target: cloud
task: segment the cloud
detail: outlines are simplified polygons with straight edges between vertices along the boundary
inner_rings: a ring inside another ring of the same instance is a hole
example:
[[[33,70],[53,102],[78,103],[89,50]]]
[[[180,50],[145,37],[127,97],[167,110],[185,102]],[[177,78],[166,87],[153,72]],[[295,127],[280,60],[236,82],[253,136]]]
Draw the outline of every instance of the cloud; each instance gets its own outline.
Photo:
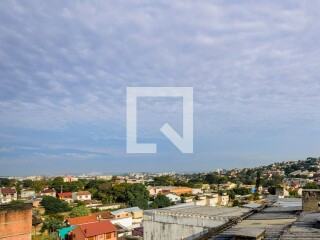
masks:
[[[101,144],[112,141],[108,149],[116,148],[115,153],[124,148],[126,112],[126,86],[194,86],[196,141],[230,135],[241,135],[262,137],[278,128],[282,134],[306,134],[319,131],[320,116],[318,111],[320,86],[318,81],[320,58],[319,41],[320,35],[317,26],[319,3],[299,1],[271,1],[254,4],[250,1],[244,3],[217,1],[204,1],[200,3],[195,1],[153,2],[142,0],[134,3],[89,1],[62,3],[7,1],[0,2],[0,47],[0,129],[13,129],[17,135],[25,135],[23,131],[35,131],[52,132],[42,137],[49,143],[57,144],[57,139],[52,139],[51,134],[68,132],[68,138],[62,141],[70,146],[79,144],[68,139],[74,129],[85,132],[81,137],[83,142],[89,135]],[[140,111],[143,127],[140,133],[143,139],[158,138],[155,133],[166,118],[177,128],[181,127],[180,104],[172,102],[142,101]],[[30,138],[36,142],[34,135],[30,134]],[[89,134],[91,127],[95,132]]]

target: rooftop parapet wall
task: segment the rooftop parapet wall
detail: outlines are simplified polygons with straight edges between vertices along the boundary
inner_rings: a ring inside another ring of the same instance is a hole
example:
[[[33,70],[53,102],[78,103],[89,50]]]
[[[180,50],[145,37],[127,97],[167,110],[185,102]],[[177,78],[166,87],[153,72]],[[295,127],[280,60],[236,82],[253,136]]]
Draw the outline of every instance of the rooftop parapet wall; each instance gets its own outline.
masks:
[[[304,189],[302,193],[302,210],[308,212],[320,212],[320,189]]]

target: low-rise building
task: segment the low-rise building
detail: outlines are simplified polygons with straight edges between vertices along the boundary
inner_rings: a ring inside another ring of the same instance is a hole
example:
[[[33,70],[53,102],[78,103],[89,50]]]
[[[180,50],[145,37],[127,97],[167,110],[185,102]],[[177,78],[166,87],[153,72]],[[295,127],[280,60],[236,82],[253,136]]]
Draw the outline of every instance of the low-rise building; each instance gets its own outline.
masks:
[[[91,193],[88,191],[80,191],[78,192],[73,192],[72,195],[73,200],[83,201],[87,200],[91,200]]]
[[[162,193],[162,188],[160,187],[154,187],[148,186],[148,188],[147,188],[149,192],[149,193],[151,196],[155,196],[159,194],[160,193]]]
[[[161,240],[184,239],[196,239],[210,231],[212,229],[223,226],[236,218],[238,218],[249,212],[249,209],[239,208],[211,207],[203,206],[188,206],[184,207],[180,206],[171,207],[144,211],[143,222],[144,239]]]
[[[78,181],[78,177],[74,177],[74,176],[69,175],[63,178],[64,183],[65,182],[74,182]]]
[[[202,194],[203,192],[201,188],[192,188],[192,195]]]
[[[35,197],[36,196],[36,192],[33,190],[28,190],[25,189],[21,190],[21,198],[24,199],[31,199]]]
[[[170,193],[166,195],[165,196],[170,199],[170,201],[174,203],[181,202],[181,197],[175,194],[172,194]]]
[[[72,230],[70,235],[72,240],[117,240],[117,229],[108,219],[104,221],[79,225],[73,230]]]
[[[17,200],[17,192],[15,188],[13,187],[0,187],[0,204],[5,204],[9,203],[14,200]]]
[[[53,189],[52,189],[47,188],[43,190],[38,193],[39,198],[40,197],[47,196],[56,197],[56,191]]]
[[[94,214],[87,216],[74,217],[72,218],[67,218],[66,223],[69,226],[75,226],[89,223],[98,222],[98,219],[96,215]]]
[[[228,205],[229,201],[229,197],[226,193],[222,193],[224,194],[218,196],[218,205],[223,206],[224,206]]]
[[[0,207],[0,240],[30,240],[32,231],[32,205],[5,205]]]

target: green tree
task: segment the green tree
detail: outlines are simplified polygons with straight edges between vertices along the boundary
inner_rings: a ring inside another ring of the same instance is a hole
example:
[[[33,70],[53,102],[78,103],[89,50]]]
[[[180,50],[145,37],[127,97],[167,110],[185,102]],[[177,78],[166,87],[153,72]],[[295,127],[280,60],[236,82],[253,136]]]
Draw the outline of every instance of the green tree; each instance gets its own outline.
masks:
[[[237,199],[236,198],[233,202],[233,207],[240,206],[243,204]]]
[[[63,188],[64,184],[65,184],[63,178],[61,177],[55,177],[52,182],[50,187],[55,189],[57,192],[61,192],[61,188]]]
[[[289,197],[292,198],[298,198],[299,196],[298,192],[294,190],[289,190]]]
[[[307,183],[303,188],[306,189],[320,189],[320,185],[319,185],[315,182],[311,182]]]
[[[41,232],[45,232],[47,229],[49,233],[54,232],[58,229],[61,228],[65,227],[64,221],[64,217],[62,215],[54,214],[55,215],[50,215],[44,222],[42,227]]]
[[[249,188],[240,187],[238,188],[233,189],[234,192],[239,195],[247,195],[251,193],[251,190],[247,189]]]
[[[143,184],[130,184],[127,188],[127,201],[128,205],[132,207],[137,206],[141,208],[142,209],[147,209],[148,207],[149,196],[149,192]]]
[[[25,179],[27,180],[23,180],[22,185],[24,188],[28,188],[32,187],[33,183],[33,181],[29,179]]]
[[[78,207],[74,207],[71,212],[70,216],[73,217],[87,216],[91,213],[90,212],[85,206],[76,206]]]
[[[44,196],[41,202],[41,204],[45,209],[46,214],[53,214],[58,213],[65,212],[70,210],[68,203],[64,202],[57,198],[49,196]]]
[[[0,178],[0,186],[4,187],[8,187],[11,186],[11,182],[10,179],[6,178]]]
[[[155,198],[152,204],[151,205],[152,208],[162,208],[166,207],[171,206],[171,202],[169,198],[162,194],[158,194]]]
[[[24,205],[25,204],[23,200],[13,200],[8,204],[13,205]]]

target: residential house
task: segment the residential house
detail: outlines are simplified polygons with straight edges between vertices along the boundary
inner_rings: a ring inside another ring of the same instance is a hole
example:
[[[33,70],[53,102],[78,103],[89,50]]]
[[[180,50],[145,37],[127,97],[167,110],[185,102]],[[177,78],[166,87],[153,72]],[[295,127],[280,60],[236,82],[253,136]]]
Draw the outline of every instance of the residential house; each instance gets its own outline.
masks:
[[[112,213],[114,219],[110,221],[114,224],[118,223],[128,228],[137,227],[141,226],[143,214],[143,210],[138,207],[130,207],[132,208],[127,208],[121,209],[111,212],[111,215]]]
[[[109,220],[105,220],[105,221],[91,223],[80,225],[79,225],[73,230],[72,231],[70,235],[72,240],[117,240],[117,229]]]
[[[72,218],[67,218],[66,222],[68,226],[74,226],[90,223],[98,222],[97,216],[94,214],[87,216],[74,217]]]
[[[31,199],[35,197],[36,195],[35,191],[31,190],[28,190],[25,189],[21,190],[21,198],[24,199]]]
[[[61,193],[57,193],[57,197],[61,200],[65,201],[69,203],[73,202],[74,201],[72,197],[72,193],[70,192],[63,192]]]
[[[203,192],[201,188],[192,188],[192,195],[202,194]]]
[[[284,187],[278,187],[277,189],[276,187],[276,192],[275,196],[276,195],[281,198],[288,197],[290,196],[289,191]]]
[[[139,219],[143,217],[143,210],[138,207],[130,207],[132,208],[127,208],[121,209],[111,212],[115,217],[120,214],[126,213],[130,213],[132,215],[133,219]]]
[[[179,195],[186,194],[190,194],[191,196],[192,192],[192,188],[186,187],[180,187],[169,186],[165,187],[162,187],[162,193],[165,194],[165,195],[170,193],[175,194],[181,196]]]
[[[91,193],[87,191],[80,191],[78,192],[73,192],[72,195],[73,200],[83,201],[87,200],[91,200]]]
[[[226,194],[226,193],[222,193],[224,194],[218,196],[218,205],[223,206],[224,206],[228,205],[229,201],[229,195]]]
[[[208,184],[202,184],[202,188],[201,186],[202,191],[209,191],[210,189],[210,185]]]
[[[160,187],[154,187],[148,186],[148,188],[147,188],[149,192],[150,195],[155,196],[159,194],[160,193],[162,193],[162,188]]]
[[[9,203],[14,200],[17,200],[17,192],[15,188],[13,187],[0,187],[0,204],[5,204]]]
[[[47,188],[43,190],[38,193],[39,198],[40,197],[47,196],[56,197],[56,191],[53,189],[52,189]]]
[[[165,196],[170,199],[170,201],[174,203],[181,202],[181,197],[175,194],[172,194],[170,193],[166,195]]]
[[[61,193],[57,193],[57,197],[62,200],[66,199],[67,198],[72,198],[72,193],[70,192],[63,192]]]

